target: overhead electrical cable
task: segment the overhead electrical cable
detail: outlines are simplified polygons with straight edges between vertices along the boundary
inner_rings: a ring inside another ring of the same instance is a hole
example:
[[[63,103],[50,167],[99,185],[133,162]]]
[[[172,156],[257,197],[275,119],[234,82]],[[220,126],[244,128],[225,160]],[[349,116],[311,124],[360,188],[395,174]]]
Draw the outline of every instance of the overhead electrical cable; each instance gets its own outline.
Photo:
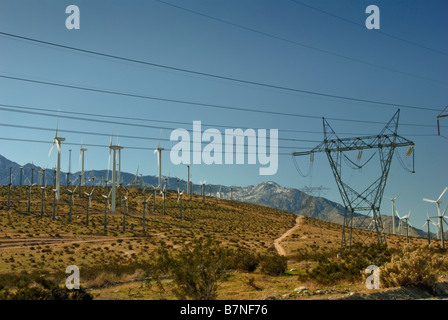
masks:
[[[60,117],[74,120],[95,122],[96,120],[90,117],[121,119],[135,121],[154,122],[173,123],[191,126],[193,123],[174,121],[159,120],[140,118],[134,118],[125,116],[107,115],[92,113],[67,111],[59,109],[58,110],[45,108],[41,108],[21,106],[0,103],[0,110],[4,111],[37,115],[49,117]],[[104,120],[98,120],[98,122],[120,125],[131,126],[137,126],[152,129],[160,129],[173,130],[178,129],[173,127],[165,127],[153,125],[145,125],[127,122],[112,121]],[[293,130],[289,130],[279,129],[280,132],[284,131],[287,132],[313,134],[323,134],[323,131]],[[280,140],[296,142],[319,142],[316,140],[289,138],[279,137],[278,139]],[[434,128],[434,125],[404,123],[399,126],[425,127]],[[358,122],[358,120],[352,119],[326,118],[327,120],[338,121],[345,121]],[[415,136],[437,136],[434,134],[420,134],[411,133],[402,135]],[[215,125],[201,123],[202,126],[205,126],[229,128],[229,126],[214,124]],[[346,135],[370,135],[363,133],[347,132],[345,133],[339,133]],[[71,114],[87,116],[88,118],[60,115],[63,114]],[[386,123],[371,121],[361,121],[362,122],[384,125]],[[36,112],[38,111],[43,111],[48,113]],[[261,128],[251,128],[257,130]],[[236,136],[240,136],[237,133]]]
[[[8,76],[0,73],[0,78],[44,85],[94,92],[121,96],[167,102],[174,103],[192,105],[203,107],[215,108],[228,110],[249,112],[285,116],[289,116],[307,118],[312,118],[316,119],[322,117],[302,115],[292,113],[272,111],[238,107],[228,106],[206,103],[167,98],[158,97],[118,91],[112,90],[87,87],[75,85],[71,85],[58,82],[54,82],[38,80],[20,77]],[[399,104],[395,103],[377,101],[371,100],[354,98],[329,94],[301,90],[302,93],[307,93],[322,96],[371,104],[387,106],[397,108],[404,108],[428,111],[440,112],[440,109],[430,108],[412,105]]]
[[[376,33],[411,45],[422,48],[429,51],[443,55],[448,56],[448,53],[443,51],[426,46],[409,40],[405,39],[399,37],[385,32],[380,29],[375,30],[375,34]],[[365,24],[362,24],[337,15],[319,8],[310,5],[296,0],[288,0],[297,4],[319,12],[332,17],[351,24],[361,28],[365,30]]]
[[[180,6],[160,0],[155,0],[158,2],[187,12],[220,22],[225,24],[268,37],[302,47],[344,59],[377,68],[396,73],[413,77],[446,85],[448,84],[448,82],[430,78],[407,72],[398,70],[390,67],[384,66],[367,61],[337,53],[327,50],[308,45],[297,41],[288,39],[269,33],[235,23],[219,18],[206,14],[202,13]]]

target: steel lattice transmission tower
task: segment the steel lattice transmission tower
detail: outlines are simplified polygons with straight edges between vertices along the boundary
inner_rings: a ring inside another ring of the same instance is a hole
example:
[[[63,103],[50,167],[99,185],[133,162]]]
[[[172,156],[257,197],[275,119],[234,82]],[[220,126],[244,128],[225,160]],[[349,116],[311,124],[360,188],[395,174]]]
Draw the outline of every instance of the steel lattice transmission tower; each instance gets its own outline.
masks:
[[[354,221],[358,222],[365,219],[370,213],[374,223],[374,229],[378,243],[386,246],[386,241],[380,211],[380,207],[390,167],[395,149],[399,147],[410,147],[406,153],[409,157],[412,153],[412,168],[411,172],[414,172],[414,143],[407,139],[398,135],[397,133],[400,109],[398,110],[384,128],[378,135],[361,137],[345,138],[341,139],[336,134],[324,117],[323,120],[324,140],[312,150],[304,152],[294,152],[292,156],[299,156],[310,155],[313,160],[314,153],[321,152],[326,153],[328,159],[344,204],[345,208],[341,245],[342,250],[351,247],[353,233],[362,228],[360,225],[354,225]],[[360,192],[348,185],[342,174],[342,161],[348,159],[345,153],[351,151],[357,151],[360,153],[366,149],[376,149],[379,156],[381,172],[380,177],[373,182],[364,190]],[[359,215],[363,212],[368,212],[365,216]]]

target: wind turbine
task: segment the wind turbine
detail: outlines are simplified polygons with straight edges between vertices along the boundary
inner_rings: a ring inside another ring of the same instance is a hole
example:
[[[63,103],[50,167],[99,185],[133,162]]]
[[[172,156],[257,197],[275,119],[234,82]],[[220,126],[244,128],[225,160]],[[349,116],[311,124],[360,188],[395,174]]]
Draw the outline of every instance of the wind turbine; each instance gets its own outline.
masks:
[[[191,199],[190,180],[190,165],[187,165],[188,172],[186,173],[188,174],[187,177],[187,193],[190,197],[190,201]]]
[[[444,215],[446,212],[446,208],[442,216],[440,209],[440,204],[442,203],[440,200],[448,189],[448,187],[445,187],[445,188],[437,200],[432,200],[425,198],[423,198],[423,202],[424,201],[437,204],[438,215],[430,218],[439,218],[440,236],[442,244],[442,248],[445,248],[444,240],[443,227],[443,222],[447,223],[445,219],[444,220]]]
[[[35,183],[32,183],[32,181],[29,181],[28,197],[27,210],[28,214],[30,214],[31,197],[31,195],[32,187],[36,185]]]
[[[221,192],[222,186],[220,186],[219,191],[217,193],[218,198],[221,198]]]
[[[162,187],[162,182],[161,167],[162,163],[161,158],[161,152],[166,149],[160,147],[160,138],[162,133],[162,129],[161,128],[159,135],[158,143],[157,147],[154,151],[154,154],[158,153],[158,159],[157,157],[159,171],[158,180],[158,186],[157,186],[161,191]]]
[[[432,243],[431,242],[430,227],[429,223],[431,223],[437,227],[437,224],[436,224],[430,219],[428,211],[427,213],[426,211],[427,215],[427,219],[425,223],[424,225],[423,223],[423,228],[426,224],[428,231],[427,229],[428,244]]]
[[[178,198],[178,200],[177,200],[179,204],[180,218],[181,220],[182,218],[182,198],[183,192],[180,192]]]
[[[401,225],[403,220],[406,225],[406,240],[408,244],[409,242],[409,226],[412,226],[410,222],[409,221],[410,216],[411,212],[411,209],[408,214],[408,215],[401,217],[399,217],[400,221],[399,227],[401,231]],[[398,210],[397,212],[397,216],[399,216],[398,214]]]
[[[183,181],[179,178],[176,178],[177,182],[177,200],[179,200],[180,190],[180,182]]]
[[[125,232],[126,226],[126,217],[128,210],[128,191],[126,188],[126,197],[125,195],[123,199],[125,203],[125,209],[123,213],[123,222],[122,229],[123,227],[123,232]]]
[[[153,194],[150,194],[147,199],[145,194],[143,200],[140,200],[141,203],[142,201],[143,207],[142,223],[143,233],[147,232],[145,231],[146,219],[145,219],[147,207],[147,202],[152,198]]]
[[[81,170],[81,186],[83,186],[85,185],[84,170],[84,154],[86,150],[87,152],[87,148],[83,148],[82,143],[81,141],[80,152]]]
[[[105,206],[104,223],[104,229],[107,229],[107,208],[109,203],[109,199],[111,195],[111,193],[113,189],[110,190],[108,195],[102,195],[102,196],[105,200]]]
[[[86,192],[83,193],[87,196],[88,201],[87,199],[86,212],[86,226],[88,226],[89,222],[89,208],[91,205],[91,201],[94,191],[95,187],[94,185],[90,193]]]
[[[390,199],[392,203],[392,233],[395,234],[395,200],[399,198],[401,196],[399,195],[394,198],[390,198]]]
[[[162,214],[165,215],[165,206],[166,194],[167,190],[166,189],[166,185],[165,185],[164,189],[160,191],[161,196],[162,194],[163,200],[163,209]]]
[[[55,134],[54,140],[48,156],[50,157],[52,151],[55,144],[56,144],[58,152],[57,157],[56,177],[55,178],[56,200],[58,201],[60,197],[60,169],[61,163],[60,165],[61,157],[61,142],[65,141],[65,138],[61,137],[58,136],[58,125],[59,117],[58,119]]]
[[[74,203],[74,194],[78,186],[77,186],[72,190],[67,189],[66,192],[70,197],[69,202],[69,213],[68,222],[71,222],[72,220],[72,206]]]
[[[133,181],[127,185],[136,186],[138,187],[138,178],[139,168],[139,164],[137,167],[136,175],[134,177]]]
[[[200,181],[201,187],[201,191],[203,199],[203,204],[205,204],[205,186],[206,180],[202,181]]]
[[[448,226],[448,223],[445,218],[445,215],[447,211],[448,207],[448,205],[440,216],[440,212],[438,216],[429,217],[432,218],[437,218],[439,219],[439,223],[438,224],[434,224],[438,227],[439,231],[439,238],[441,239],[442,243],[442,248],[445,248],[444,239],[443,223],[447,224]]]
[[[117,166],[116,162],[117,158],[116,151],[118,150],[120,154],[120,158],[121,156],[121,149],[123,149],[124,148],[118,145],[112,145],[112,135],[111,138],[109,148],[109,155],[110,157],[110,152],[113,151],[113,155],[112,178],[112,188],[111,193],[112,191],[111,208],[111,213],[115,213],[116,201],[116,197],[117,177],[116,170]],[[120,168],[119,171],[120,173]]]
[[[44,201],[46,198],[47,197],[46,192],[46,185],[40,187],[42,192],[41,197],[41,218],[43,217],[44,213]]]

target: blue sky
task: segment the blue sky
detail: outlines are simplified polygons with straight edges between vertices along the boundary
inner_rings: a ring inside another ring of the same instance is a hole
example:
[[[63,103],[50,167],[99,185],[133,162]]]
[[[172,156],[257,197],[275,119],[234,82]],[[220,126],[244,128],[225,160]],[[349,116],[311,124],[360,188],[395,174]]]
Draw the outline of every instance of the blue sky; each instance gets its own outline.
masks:
[[[448,184],[446,163],[448,138],[437,136],[436,116],[448,103],[447,1],[350,1],[270,0],[212,0],[167,0],[171,5],[157,1],[6,1],[0,0],[0,31],[45,41],[189,70],[333,95],[426,108],[431,110],[401,108],[399,134],[415,142],[416,174],[408,173],[394,157],[385,193],[389,197],[401,194],[396,206],[402,215],[412,209],[411,222],[418,228],[425,222],[427,210],[435,215],[435,206],[422,201],[423,197],[436,198]],[[133,126],[59,118],[59,129],[101,133],[107,136],[65,133],[66,142],[107,145],[112,131],[125,148],[122,154],[122,171],[134,172],[138,169],[145,175],[157,175],[157,159],[153,152],[159,137],[163,138],[160,145],[169,150],[175,143],[167,141],[173,128],[183,128],[191,131],[194,119],[216,126],[224,134],[224,128],[254,128],[279,129],[279,169],[275,176],[258,175],[259,165],[192,165],[193,182],[206,179],[210,183],[245,186],[271,180],[288,187],[323,186],[329,188],[325,196],[334,201],[342,202],[325,154],[316,155],[312,175],[304,178],[296,171],[290,152],[311,149],[323,140],[322,119],[244,112],[98,93],[0,78],[0,104],[50,109],[55,116],[60,108],[62,116],[68,111],[138,118],[147,121],[128,120]],[[0,75],[32,79],[162,98],[320,117],[379,122],[386,123],[396,111],[397,107],[350,101],[270,88],[196,75],[81,53],[0,35]],[[16,138],[48,141],[48,144],[0,140],[0,153],[13,161],[51,167],[56,164],[56,152],[47,157],[55,132],[0,126],[0,138]],[[0,110],[1,124],[55,128],[57,118]],[[344,137],[378,134],[382,128],[381,124],[328,120],[335,131]],[[107,169],[108,148],[88,147],[85,160],[86,169]],[[373,3],[380,8],[380,32],[363,27],[366,17],[365,8]],[[361,172],[343,171],[348,182],[363,186],[374,178],[374,166]],[[65,7],[73,4],[80,8],[80,30],[67,30]],[[72,149],[72,171],[78,171],[79,145],[62,145],[62,170],[68,170],[68,150]],[[163,174],[186,178],[186,167],[170,164],[168,152],[163,152]],[[382,206],[383,214],[391,215],[390,201],[384,198]],[[448,117],[441,120],[443,134],[448,137]],[[302,171],[308,171],[308,158],[299,158]],[[124,138],[127,134],[151,139]],[[142,124],[165,128],[143,128]],[[186,122],[192,125],[180,125],[172,122]],[[148,150],[125,149],[132,146]],[[361,162],[369,159],[367,151]],[[405,149],[397,151],[404,157]]]

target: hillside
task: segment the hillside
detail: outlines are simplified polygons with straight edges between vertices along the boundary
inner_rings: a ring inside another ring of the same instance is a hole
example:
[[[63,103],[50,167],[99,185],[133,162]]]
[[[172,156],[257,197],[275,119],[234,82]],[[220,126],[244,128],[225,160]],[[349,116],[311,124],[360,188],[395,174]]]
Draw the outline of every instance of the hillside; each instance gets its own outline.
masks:
[[[250,273],[238,271],[230,274],[230,278],[221,284],[218,299],[310,298],[316,295],[297,295],[294,290],[298,285],[297,276],[315,266],[320,256],[336,258],[340,250],[341,225],[310,218],[294,214],[262,206],[236,201],[206,197],[206,203],[202,204],[202,197],[193,196],[192,202],[183,198],[181,219],[176,192],[168,192],[164,215],[162,198],[157,195],[155,212],[150,198],[145,216],[145,232],[143,228],[143,199],[149,195],[136,188],[128,189],[128,212],[124,231],[122,210],[126,210],[124,201],[117,208],[117,213],[112,214],[108,209],[106,228],[104,224],[104,202],[99,196],[106,191],[100,187],[95,188],[96,196],[89,210],[89,226],[86,225],[87,199],[76,194],[72,211],[73,221],[68,222],[69,198],[62,187],[62,198],[55,206],[56,220],[52,219],[53,201],[47,186],[47,197],[44,201],[44,217],[40,216],[41,192],[33,190],[30,213],[27,213],[26,187],[15,187],[10,213],[5,210],[5,195],[8,187],[0,187],[0,285],[8,286],[23,273],[48,277],[62,283],[66,277],[65,268],[69,265],[76,265],[80,268],[82,285],[98,299],[174,299],[172,291],[161,293],[152,279],[148,263],[154,259],[152,255],[163,242],[176,251],[183,243],[212,236],[225,248],[271,256],[276,250],[275,243],[283,248],[288,260],[287,275],[280,277],[267,275],[260,271]],[[305,283],[310,292],[326,292],[321,298],[342,298],[355,292],[364,292],[365,288],[361,282],[334,288],[330,286]],[[388,243],[391,248],[401,248],[405,242],[405,237],[387,235]],[[374,234],[367,231],[359,231],[371,239],[366,242],[372,244],[375,240]],[[411,245],[425,244],[425,239],[411,238]]]
[[[335,223],[342,224],[344,219],[344,207],[338,203],[329,200],[323,197],[311,196],[297,189],[283,187],[274,182],[264,182],[255,186],[251,185],[246,187],[217,185],[207,184],[205,190],[206,195],[220,198],[261,205],[280,210]],[[0,156],[0,185],[7,185],[9,181],[9,167],[13,167],[12,185],[20,185],[20,165]],[[122,186],[135,185],[143,187],[157,186],[158,182],[158,176],[145,176],[137,177],[133,174],[121,172]],[[85,172],[87,186],[92,185],[91,177],[95,177],[95,186],[104,186],[104,182],[111,174],[104,170],[90,170]],[[31,180],[31,170],[32,164],[26,164],[23,171],[22,184],[29,184]],[[178,180],[174,177],[165,177],[168,190],[178,190]],[[392,229],[392,217],[383,215],[383,222],[384,227],[387,233]],[[410,236],[427,237],[426,232],[410,226]],[[53,184],[54,171],[47,169],[45,175],[47,185]],[[43,168],[35,166],[33,181],[39,184],[43,182],[39,180],[39,171]],[[74,185],[79,185],[79,172],[70,174],[70,180]],[[200,195],[202,186],[192,183],[192,189],[194,194]],[[67,185],[67,176],[66,172],[61,172],[61,185]],[[186,191],[186,181],[180,180],[179,185],[180,190]],[[355,222],[365,220],[363,215],[355,214]],[[366,226],[370,223],[362,222],[358,224]],[[398,227],[398,217],[395,223]]]

